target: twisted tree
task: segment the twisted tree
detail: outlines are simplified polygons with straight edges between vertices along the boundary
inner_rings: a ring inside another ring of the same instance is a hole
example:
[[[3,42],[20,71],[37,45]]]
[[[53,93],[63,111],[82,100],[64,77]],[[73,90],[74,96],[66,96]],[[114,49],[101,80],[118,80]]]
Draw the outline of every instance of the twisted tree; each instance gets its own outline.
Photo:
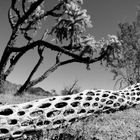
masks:
[[[13,70],[18,61],[29,51],[32,49],[37,48],[35,51],[37,50],[39,58],[38,62],[36,64],[29,75],[25,82],[17,92],[16,95],[22,95],[23,92],[47,78],[49,74],[55,71],[59,67],[68,64],[76,62],[86,64],[89,70],[89,64],[99,61],[103,60],[107,60],[110,48],[108,45],[102,45],[102,43],[95,41],[94,37],[90,35],[87,35],[86,30],[87,28],[91,28],[92,24],[89,15],[87,15],[87,10],[81,8],[82,3],[83,5],[83,0],[58,0],[54,6],[54,7],[49,9],[47,6],[48,1],[42,0],[11,0],[11,4],[8,13],[8,17],[12,32],[9,40],[6,46],[0,61],[0,82],[2,88],[2,84]],[[43,71],[45,72],[35,79],[32,79],[34,74],[39,68],[44,59],[43,53],[47,48],[58,53],[53,55],[56,59],[55,63],[48,69]],[[50,28],[43,28],[43,34],[41,29],[43,23],[47,25],[47,18],[49,17],[55,20],[55,24]],[[19,36],[24,38],[26,40],[24,45],[18,46],[17,45],[18,38]],[[38,34],[42,34],[42,38],[38,38],[34,35]],[[62,56],[68,56],[66,57]]]
[[[114,41],[119,43],[117,44],[111,44],[112,48],[113,46],[112,52],[114,52],[110,54],[113,54],[109,56],[110,58],[107,64],[111,71],[114,75],[114,80],[116,80],[116,82],[115,86],[119,86],[119,88],[123,88],[126,86],[132,85],[132,84],[140,82],[140,8],[138,7],[136,19],[133,23],[127,23],[129,22],[121,23],[119,25],[119,30],[117,36],[112,36],[112,39],[117,41]]]

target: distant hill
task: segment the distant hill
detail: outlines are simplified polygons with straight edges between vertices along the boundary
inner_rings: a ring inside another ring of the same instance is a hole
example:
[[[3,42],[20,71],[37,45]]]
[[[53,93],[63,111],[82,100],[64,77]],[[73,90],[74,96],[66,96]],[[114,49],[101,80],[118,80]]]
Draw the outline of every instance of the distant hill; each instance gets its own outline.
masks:
[[[14,95],[16,92],[21,86],[21,85],[13,83],[9,82],[11,81],[6,81],[3,87],[2,86],[2,91],[0,91],[0,105],[3,104],[8,104],[19,103],[26,102],[37,99],[45,98],[49,96],[53,96],[53,93],[48,91],[46,91],[40,87],[34,87],[30,88],[27,92],[25,92],[23,96],[19,97],[21,96],[14,96]]]
[[[10,81],[6,81],[4,87],[3,86],[5,93],[9,93],[9,92],[13,94],[17,92],[16,91],[22,86],[19,84],[11,83]],[[47,91],[46,92],[43,88],[39,87],[32,87],[27,91],[29,95],[30,94],[38,95],[47,96],[52,96],[51,92]]]
[[[46,96],[52,96],[51,92],[47,91],[46,91],[40,87],[34,87],[32,88],[31,88],[28,90],[29,94],[39,95]]]

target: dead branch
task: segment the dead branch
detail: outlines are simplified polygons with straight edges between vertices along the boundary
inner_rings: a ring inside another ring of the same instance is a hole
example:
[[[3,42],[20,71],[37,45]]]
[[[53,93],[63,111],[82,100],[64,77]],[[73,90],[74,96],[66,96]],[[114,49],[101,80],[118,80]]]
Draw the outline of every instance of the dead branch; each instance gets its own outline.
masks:
[[[68,49],[63,49],[68,46],[63,46],[61,47],[50,43],[42,40],[38,40],[38,41],[33,42],[28,45],[24,46],[20,48],[15,47],[11,48],[11,51],[14,52],[19,52],[23,51],[27,50],[25,51],[32,49],[37,46],[39,45],[44,46],[54,51],[60,52],[69,56],[75,59],[80,62],[87,63],[85,64],[89,63],[93,63],[101,60],[106,56],[106,52],[105,50],[102,54],[101,53],[99,57],[94,57],[96,58],[91,59],[88,57],[83,57],[79,56],[79,55],[67,50]]]

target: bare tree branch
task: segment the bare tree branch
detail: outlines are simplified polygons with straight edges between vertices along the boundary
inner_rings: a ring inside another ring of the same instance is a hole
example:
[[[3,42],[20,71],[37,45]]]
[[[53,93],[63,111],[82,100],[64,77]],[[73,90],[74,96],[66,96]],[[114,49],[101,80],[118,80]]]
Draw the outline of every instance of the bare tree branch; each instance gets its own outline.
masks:
[[[43,57],[42,54],[44,50],[44,48],[42,49],[43,48],[39,48],[42,46],[38,46],[38,53],[40,58],[39,59],[37,63],[32,71],[29,76],[27,80],[29,83],[33,75],[36,71],[42,62],[43,61]]]
[[[56,45],[52,44],[48,42],[42,41],[44,40],[39,40],[34,42],[33,42],[28,45],[24,46],[20,48],[15,47],[11,48],[11,51],[14,52],[19,52],[23,51],[27,50],[25,51],[32,49],[37,46],[39,45],[44,46],[54,51],[60,52],[72,57],[78,60],[79,61],[83,62],[84,63],[93,63],[101,60],[105,57],[106,53],[106,51],[105,51],[101,54],[99,55],[101,56],[91,59],[88,57],[83,57],[79,56],[79,55],[67,50],[68,49],[63,49],[68,46],[64,46],[60,47]]]
[[[10,25],[13,31],[14,27],[14,22],[13,24],[12,19],[11,15],[12,17],[11,12],[11,7],[8,11],[8,18]]]
[[[17,0],[11,0],[11,8],[14,10],[18,17],[19,20],[20,18],[20,14],[19,9],[18,9],[15,7]]]
[[[11,0],[11,5],[8,11],[8,19],[11,27],[13,30],[16,23],[13,23],[13,18],[16,18],[17,15],[18,20],[17,18],[17,22],[20,18],[20,13],[19,9],[18,9],[15,7],[17,0]],[[12,10],[15,12],[16,16],[14,15],[13,17],[12,12]]]
[[[31,81],[30,83],[32,77],[33,77],[34,74],[37,70],[41,64],[43,60],[43,55],[42,54],[44,50],[44,46],[42,49],[41,46],[38,46],[38,53],[40,58],[39,59],[37,63],[31,72],[29,76],[25,82],[20,88],[15,95],[21,95],[23,92],[24,91],[28,89],[30,85]]]
[[[56,13],[53,11],[57,10],[61,9],[60,8],[63,4],[63,2],[61,2],[58,4],[52,9],[48,11],[44,12],[44,14],[42,14],[39,16],[37,16],[30,21],[26,27],[22,28],[19,29],[24,30],[26,31],[33,28],[30,27],[36,22],[39,20],[40,20],[48,16],[57,17],[59,17],[63,15],[64,13],[64,11],[60,13]]]
[[[10,65],[6,72],[5,73],[6,78],[13,70],[18,61],[23,55],[25,52],[21,52],[17,54],[14,58],[14,59],[10,61]]]
[[[34,80],[30,81],[29,85],[28,83],[28,88],[33,86],[42,81],[49,76],[49,74],[53,72],[58,68],[59,64],[56,64],[54,65],[50,68],[43,74],[39,77]]]
[[[58,52],[56,56],[56,63],[59,63],[60,62],[60,58],[62,53]]]
[[[73,59],[68,59],[70,60],[63,61],[53,65],[53,66],[46,71],[39,77],[31,81],[30,80],[29,87],[28,88],[33,86],[37,84],[42,81],[48,77],[50,73],[54,72],[59,66],[61,66],[75,62],[77,62],[77,61]]]
[[[56,10],[60,10],[60,9],[63,4],[63,2],[61,2],[57,4],[52,10],[45,12],[44,17],[50,15],[54,17],[59,17],[63,15],[63,13],[57,13],[53,12]]]
[[[78,81],[79,80],[76,80],[71,87],[68,92],[68,93],[72,93],[73,88],[74,88]]]
[[[31,5],[29,9],[18,21],[16,25],[16,27],[17,27],[25,21],[36,9],[44,0],[38,0],[36,1]]]
[[[10,48],[12,48],[15,44],[16,39],[17,35],[17,29],[16,29],[12,31],[12,34],[9,40],[3,53],[0,61],[0,75],[3,75],[4,73],[4,71],[10,56],[12,52]]]
[[[22,8],[24,15],[26,13],[25,4],[26,0],[22,0]]]

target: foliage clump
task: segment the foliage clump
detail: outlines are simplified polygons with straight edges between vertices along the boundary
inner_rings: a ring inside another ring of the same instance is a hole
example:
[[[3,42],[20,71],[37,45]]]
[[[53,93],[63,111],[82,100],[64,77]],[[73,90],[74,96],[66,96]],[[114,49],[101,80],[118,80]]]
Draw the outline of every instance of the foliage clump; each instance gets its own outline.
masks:
[[[117,36],[109,36],[109,41],[105,43],[109,45],[111,49],[109,50],[111,51],[110,54],[112,55],[108,55],[107,61],[106,65],[114,75],[114,80],[116,80],[116,82],[115,87],[118,83],[119,87],[119,88],[123,88],[126,86],[132,85],[132,84],[140,82],[140,11],[138,7],[136,22],[135,20],[133,23],[124,22],[126,23],[120,23],[119,26],[119,30],[117,34]],[[113,43],[109,42],[112,37]]]

